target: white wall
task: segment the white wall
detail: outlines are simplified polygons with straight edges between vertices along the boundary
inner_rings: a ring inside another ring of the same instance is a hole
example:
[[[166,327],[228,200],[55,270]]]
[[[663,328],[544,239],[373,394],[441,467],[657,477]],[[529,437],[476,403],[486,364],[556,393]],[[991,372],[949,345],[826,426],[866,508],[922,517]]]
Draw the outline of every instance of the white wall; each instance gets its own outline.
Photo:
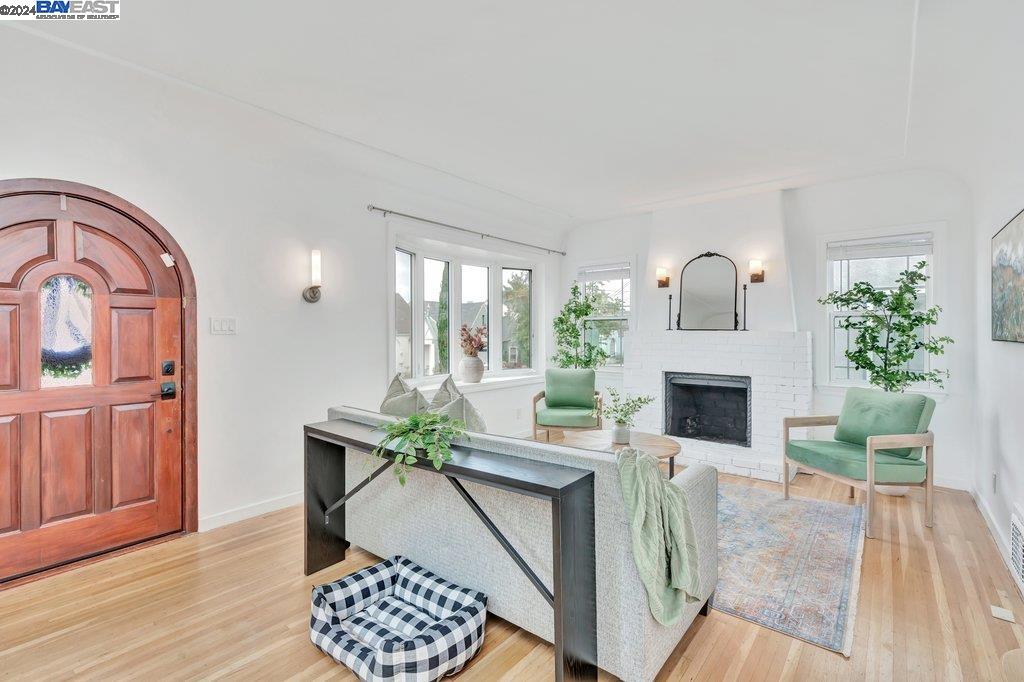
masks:
[[[672,325],[678,308],[679,273],[688,260],[706,251],[719,252],[733,259],[739,270],[739,283],[749,282],[747,263],[752,258],[763,259],[766,267],[766,282],[749,286],[747,328],[768,331],[792,331],[796,330],[786,258],[780,192],[767,193],[667,208],[579,225],[570,232],[566,240],[567,257],[563,260],[562,281],[564,296],[580,265],[629,257],[635,259],[634,290],[635,320],[639,328],[650,331],[666,328],[669,324],[668,295],[673,294]],[[668,289],[659,289],[656,284],[657,267],[667,267],[671,278]],[[737,306],[742,327],[742,293],[740,289]]]
[[[975,452],[973,408],[976,395],[973,364],[975,343],[974,294],[971,195],[966,184],[945,173],[916,171],[884,174],[785,191],[786,228],[799,329],[814,331],[815,359],[815,411],[824,414],[837,414],[845,391],[828,385],[827,361],[828,341],[824,309],[816,300],[825,295],[821,247],[824,236],[854,235],[923,225],[936,231],[934,295],[937,303],[943,307],[936,333],[951,335],[956,341],[943,357],[934,360],[934,366],[951,370],[945,389],[932,395],[938,402],[932,424],[937,437],[936,484],[968,490],[972,489]]]
[[[658,295],[655,279],[655,267],[667,267],[672,276],[670,290],[674,297],[673,306],[678,309],[679,272],[689,259],[708,251],[721,253],[735,262],[739,272],[739,284],[748,283],[747,328],[760,331],[796,331],[785,251],[780,192],[767,192],[746,196],[656,210],[654,214],[648,258],[650,266],[639,287],[648,298]],[[642,322],[645,329],[654,330],[665,326],[663,306],[653,306],[646,310]],[[765,283],[749,284],[748,260],[755,258],[763,260],[765,265]],[[740,289],[737,303],[741,327],[743,326],[742,293]]]
[[[569,289],[581,266],[602,263],[629,261],[639,274],[648,271],[647,255],[652,219],[651,213],[640,213],[583,224],[570,231],[565,240],[564,249],[567,254],[561,264],[561,280],[552,309],[556,311],[567,301]],[[665,302],[662,297],[652,298],[643,294],[634,279],[632,304],[634,308],[633,324],[637,324],[645,307],[650,307]],[[597,371],[597,389],[603,391],[609,386],[619,389],[622,383],[621,368]],[[555,346],[552,338],[550,347],[553,355]],[[654,267],[649,270],[653,278]]]
[[[1011,218],[1024,207],[1024,173],[1015,176],[1009,173],[1001,182],[984,183],[976,194],[975,218],[976,222],[975,247],[977,278],[977,372],[979,388],[976,405],[978,438],[973,449],[976,458],[974,488],[979,506],[986,516],[1004,554],[1008,553],[1010,517],[1014,504],[1024,507],[1024,421],[1021,417],[1021,407],[1024,403],[1024,343],[999,342],[991,340],[991,237]]]
[[[679,272],[689,259],[705,251],[716,251],[733,258],[739,269],[740,284],[747,280],[747,261],[752,258],[764,259],[766,267],[766,283],[751,285],[748,291],[748,328],[771,331],[796,331],[785,251],[780,192],[760,194],[705,203],[671,207],[581,224],[571,230],[565,241],[566,256],[562,262],[562,282],[555,304],[559,306],[565,301],[569,287],[581,265],[630,259],[634,266],[633,290],[634,324],[639,330],[656,331],[674,325],[678,306]],[[621,372],[617,370],[598,371],[598,389],[610,386],[621,388]],[[659,289],[656,283],[657,267],[667,267],[671,278],[670,287]],[[737,304],[742,326],[742,289]],[[673,296],[671,317],[668,305],[668,294]]]
[[[1011,510],[1015,503],[1024,506],[1024,424],[1020,409],[1024,402],[1024,344],[991,341],[991,237],[1024,206],[1024,133],[1019,116],[1024,107],[1024,89],[1018,88],[1020,64],[1024,62],[1024,47],[1019,28],[1024,20],[1024,4],[1010,0],[979,0],[967,3],[951,0],[920,3],[917,63],[909,140],[911,155],[953,170],[971,186],[973,242],[967,246],[974,260],[976,391],[974,396],[975,436],[968,446],[968,456],[974,463],[974,495],[1007,561]]]
[[[938,484],[969,490],[974,487],[974,366],[975,328],[974,264],[970,191],[964,183],[945,173],[917,171],[892,173],[670,208],[578,226],[569,233],[562,277],[564,290],[581,262],[610,259],[623,252],[642,254],[637,268],[638,320],[641,329],[652,331],[667,327],[667,292],[678,292],[678,271],[687,260],[705,251],[717,251],[734,259],[740,269],[740,282],[749,281],[745,266],[752,257],[765,261],[766,281],[748,288],[748,329],[764,331],[811,331],[816,347],[827,343],[824,309],[816,300],[824,294],[820,248],[824,235],[846,234],[925,224],[941,233],[937,247],[936,299],[945,309],[938,332],[952,335],[957,342],[939,362],[953,373],[945,391],[934,394],[938,404],[934,424],[939,439],[936,475]],[[815,412],[838,413],[844,393],[842,388],[828,386],[827,364],[815,366]],[[673,277],[669,291],[655,287],[655,268],[668,267]],[[607,372],[604,384],[620,386],[614,373]]]
[[[198,284],[199,346],[199,509],[202,529],[298,501],[301,488],[301,426],[324,418],[329,405],[375,406],[386,386],[385,231],[383,220],[364,209],[370,202],[530,241],[559,244],[561,219],[494,192],[406,162],[194,88],[7,29],[0,29],[0,78],[4,92],[0,115],[0,178],[47,177],[83,182],[113,192],[151,213],[178,240],[192,264]],[[323,301],[315,305],[304,304],[299,293],[308,282],[309,250],[322,248],[324,259]],[[500,428],[524,430],[505,414],[506,401],[493,391],[480,396],[486,417],[495,410]],[[237,316],[238,336],[209,336],[209,316]],[[59,74],[44,78],[32,64],[60,64]],[[542,259],[557,273],[557,257]],[[517,399],[530,394],[529,387],[518,388]]]

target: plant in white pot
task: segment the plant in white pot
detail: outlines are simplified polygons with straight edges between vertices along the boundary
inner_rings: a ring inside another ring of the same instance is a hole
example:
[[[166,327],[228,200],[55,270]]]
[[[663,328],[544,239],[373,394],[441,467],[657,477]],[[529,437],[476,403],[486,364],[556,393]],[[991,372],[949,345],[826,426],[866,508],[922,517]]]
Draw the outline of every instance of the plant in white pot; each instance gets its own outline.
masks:
[[[487,341],[487,327],[482,325],[471,329],[468,325],[462,324],[460,332],[460,342],[464,355],[460,363],[460,375],[463,381],[470,383],[480,383],[484,370],[484,364],[478,354],[486,349]]]
[[[612,432],[612,443],[617,444],[629,444],[630,430],[635,424],[636,414],[644,407],[654,401],[654,397],[649,395],[636,396],[620,395],[616,389],[609,387],[607,390],[612,400],[604,402],[603,413],[604,417],[615,423]]]

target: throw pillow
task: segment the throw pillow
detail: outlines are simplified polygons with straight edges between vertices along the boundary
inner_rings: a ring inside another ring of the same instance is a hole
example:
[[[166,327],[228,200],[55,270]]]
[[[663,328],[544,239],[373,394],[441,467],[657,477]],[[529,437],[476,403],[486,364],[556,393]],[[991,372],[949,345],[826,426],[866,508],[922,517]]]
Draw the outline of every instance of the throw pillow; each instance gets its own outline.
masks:
[[[417,388],[410,389],[400,375],[396,375],[389,387],[385,397],[380,407],[380,413],[398,417],[405,418],[417,413],[424,412],[428,407],[428,401]]]
[[[435,410],[452,402],[463,395],[456,385],[451,375],[449,375],[438,389],[430,403],[429,410]]]
[[[464,395],[461,395],[453,401],[445,405],[438,407],[432,407],[429,411],[439,414],[445,414],[454,419],[464,422],[468,431],[482,433],[486,433],[486,425],[481,414]]]

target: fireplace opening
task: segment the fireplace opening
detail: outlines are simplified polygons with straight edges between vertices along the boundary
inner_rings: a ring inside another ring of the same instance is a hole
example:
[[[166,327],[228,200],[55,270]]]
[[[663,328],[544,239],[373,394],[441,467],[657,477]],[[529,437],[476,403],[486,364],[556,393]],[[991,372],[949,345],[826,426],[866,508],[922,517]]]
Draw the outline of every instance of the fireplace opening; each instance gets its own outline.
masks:
[[[665,434],[674,436],[750,447],[750,426],[751,408],[750,391],[751,377],[677,372],[665,372]]]

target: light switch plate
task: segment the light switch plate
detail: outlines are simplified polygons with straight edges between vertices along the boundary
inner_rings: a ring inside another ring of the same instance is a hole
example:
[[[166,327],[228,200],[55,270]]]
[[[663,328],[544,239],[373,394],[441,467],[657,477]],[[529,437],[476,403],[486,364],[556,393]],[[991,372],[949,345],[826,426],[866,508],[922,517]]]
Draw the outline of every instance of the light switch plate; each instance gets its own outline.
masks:
[[[210,317],[210,333],[214,335],[233,335],[237,334],[237,319],[232,317]]]

